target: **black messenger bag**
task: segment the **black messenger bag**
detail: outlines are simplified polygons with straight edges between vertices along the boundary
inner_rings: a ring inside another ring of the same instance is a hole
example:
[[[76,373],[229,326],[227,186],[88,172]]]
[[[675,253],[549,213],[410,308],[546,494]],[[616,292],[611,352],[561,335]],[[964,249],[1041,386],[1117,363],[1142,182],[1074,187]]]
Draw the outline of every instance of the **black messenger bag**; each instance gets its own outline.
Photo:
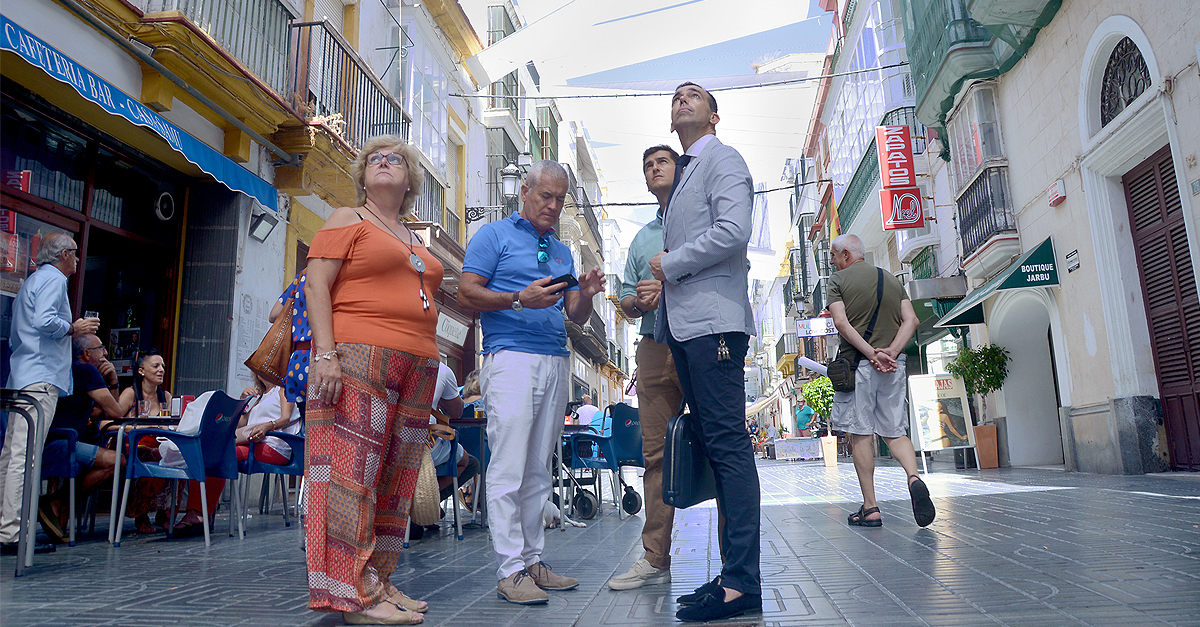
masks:
[[[687,508],[716,497],[716,486],[713,472],[706,453],[706,449],[695,424],[696,419],[683,411],[683,403],[678,414],[668,421],[664,451],[662,487],[662,498],[665,503],[677,508]]]

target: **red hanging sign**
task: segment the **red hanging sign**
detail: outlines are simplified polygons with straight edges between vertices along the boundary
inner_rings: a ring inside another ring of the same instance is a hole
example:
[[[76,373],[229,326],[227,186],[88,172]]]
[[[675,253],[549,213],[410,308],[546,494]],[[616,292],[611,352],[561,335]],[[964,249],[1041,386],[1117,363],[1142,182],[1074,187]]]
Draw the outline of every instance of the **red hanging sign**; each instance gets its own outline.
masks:
[[[920,228],[924,226],[924,221],[921,200],[921,190],[917,187],[905,187],[880,190],[880,200],[884,230],[890,230]]]
[[[916,178],[911,131],[909,125],[897,126],[881,126],[876,128],[876,141],[883,189],[880,194],[881,209],[884,230],[891,230],[924,227],[924,222],[920,188],[916,184]]]

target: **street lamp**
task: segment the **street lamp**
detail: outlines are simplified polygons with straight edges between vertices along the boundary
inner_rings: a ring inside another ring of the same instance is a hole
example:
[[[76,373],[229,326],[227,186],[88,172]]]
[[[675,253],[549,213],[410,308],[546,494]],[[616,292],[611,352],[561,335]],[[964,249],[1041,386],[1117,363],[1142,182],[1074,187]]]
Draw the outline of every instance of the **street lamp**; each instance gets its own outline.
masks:
[[[502,181],[502,192],[504,197],[509,200],[515,200],[518,195],[518,188],[522,175],[521,169],[514,162],[509,162],[505,167],[501,169],[500,174]]]

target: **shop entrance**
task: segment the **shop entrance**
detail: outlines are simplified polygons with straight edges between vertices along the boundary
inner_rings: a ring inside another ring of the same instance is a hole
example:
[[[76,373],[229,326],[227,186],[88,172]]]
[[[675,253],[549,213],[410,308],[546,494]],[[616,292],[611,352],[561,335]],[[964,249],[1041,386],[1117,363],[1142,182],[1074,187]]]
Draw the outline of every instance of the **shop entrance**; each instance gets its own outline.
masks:
[[[1200,307],[1179,190],[1168,145],[1122,177],[1146,311],[1172,469],[1200,471],[1200,323]]]
[[[990,338],[992,342],[1009,350],[1011,358],[1008,375],[1003,387],[1006,418],[1005,423],[1008,460],[1011,467],[1063,464],[1064,460],[1054,369],[1050,343],[1050,313],[1040,294],[1030,290],[1020,290],[1001,295],[989,319]]]
[[[109,357],[118,370],[122,386],[131,385],[137,351],[158,348],[168,364],[172,364],[180,236],[187,179],[12,84],[6,84],[0,111],[2,117],[0,151],[0,291],[0,363],[0,376],[6,376],[8,368],[7,342],[12,301],[24,278],[37,267],[32,262],[41,238],[54,230],[71,234],[79,248],[80,266],[69,282],[68,293],[74,316],[97,313],[101,321],[99,336],[109,350]]]

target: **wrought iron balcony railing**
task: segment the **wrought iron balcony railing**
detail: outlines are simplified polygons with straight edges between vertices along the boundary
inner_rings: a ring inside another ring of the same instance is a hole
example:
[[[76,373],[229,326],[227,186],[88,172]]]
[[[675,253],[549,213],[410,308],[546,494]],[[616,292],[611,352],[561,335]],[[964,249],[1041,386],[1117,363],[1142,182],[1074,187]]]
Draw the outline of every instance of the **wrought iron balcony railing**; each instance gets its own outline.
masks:
[[[776,360],[777,362],[786,355],[793,354],[798,354],[798,344],[795,332],[783,334],[776,342],[775,347]]]
[[[1016,230],[1016,221],[1009,194],[1007,176],[1007,166],[992,166],[984,169],[957,200],[957,214],[959,234],[963,247],[963,259],[968,258],[994,235],[1003,232]]]
[[[327,120],[340,114],[344,127],[341,132],[342,138],[358,149],[371,137],[383,134],[395,134],[409,140],[410,120],[397,99],[385,88],[365,62],[339,33],[335,32],[325,21],[292,23],[291,46],[295,53],[292,58],[290,92],[311,107],[311,116],[320,116]]]
[[[278,93],[286,97],[289,45],[288,24],[293,17],[280,0],[150,0],[147,13],[177,11],[206,33],[218,44]]]

